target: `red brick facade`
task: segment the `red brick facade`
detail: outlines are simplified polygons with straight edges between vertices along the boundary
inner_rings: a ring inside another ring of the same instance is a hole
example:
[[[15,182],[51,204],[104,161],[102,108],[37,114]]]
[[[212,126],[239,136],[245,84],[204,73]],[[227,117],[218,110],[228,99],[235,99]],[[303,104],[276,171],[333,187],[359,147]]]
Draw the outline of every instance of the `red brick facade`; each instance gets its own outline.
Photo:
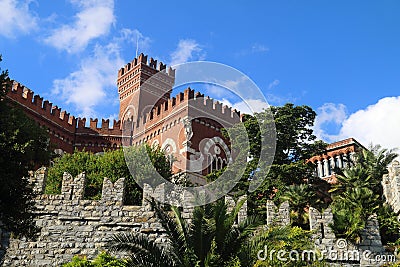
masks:
[[[137,145],[145,143],[152,145],[157,144],[174,159],[173,169],[174,173],[185,171],[204,175],[209,173],[213,170],[222,168],[232,159],[229,140],[223,137],[221,130],[241,121],[240,113],[200,93],[188,88],[174,97],[170,97],[175,79],[175,70],[169,68],[160,61],[159,65],[152,57],[148,62],[147,56],[141,54],[118,71],[117,85],[120,100],[119,121],[114,120],[113,127],[109,127],[109,120],[102,119],[99,126],[99,119],[90,119],[88,128],[86,124],[86,118],[77,118],[53,105],[15,81],[7,97],[22,108],[26,114],[32,118],[40,125],[46,128],[50,135],[50,142],[57,151],[72,153],[76,149],[90,151],[96,153],[101,152],[105,149],[116,149],[124,145]],[[351,138],[328,145],[325,154],[315,156],[310,159],[316,166],[316,172],[319,177],[328,180],[334,179],[333,171],[334,167],[343,167],[346,163],[346,158],[351,157],[356,150],[362,146],[355,140]]]
[[[157,67],[157,61],[152,58],[148,62],[147,57],[142,54],[118,71],[117,83],[120,102],[119,120],[113,122],[113,127],[109,127],[109,120],[101,119],[101,125],[97,119],[90,119],[89,127],[85,126],[87,118],[77,118],[46,101],[19,83],[15,82],[7,97],[22,108],[26,114],[32,118],[40,125],[46,128],[50,135],[50,141],[54,148],[71,154],[75,149],[96,152],[101,152],[106,148],[115,149],[127,144],[123,142],[123,137],[132,145],[138,145],[143,143],[157,144],[175,159],[172,169],[175,173],[188,170],[200,175],[204,175],[215,169],[219,169],[226,165],[231,158],[229,143],[221,134],[221,128],[230,126],[240,121],[240,113],[188,88],[174,97],[170,97],[175,77],[175,71],[160,62]],[[147,83],[150,77],[156,77]]]

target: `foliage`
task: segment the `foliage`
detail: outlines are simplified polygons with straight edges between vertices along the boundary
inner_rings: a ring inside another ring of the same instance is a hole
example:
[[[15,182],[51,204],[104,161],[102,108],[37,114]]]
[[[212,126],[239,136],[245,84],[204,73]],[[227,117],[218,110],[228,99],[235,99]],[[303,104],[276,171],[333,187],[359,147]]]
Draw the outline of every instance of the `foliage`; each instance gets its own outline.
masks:
[[[191,223],[183,219],[180,210],[175,207],[171,207],[172,215],[168,213],[157,204],[153,200],[152,205],[158,218],[166,232],[168,240],[166,244],[160,244],[155,242],[146,235],[139,233],[125,233],[115,235],[109,246],[111,250],[128,252],[130,254],[129,263],[133,266],[233,266],[239,266],[237,260],[236,255],[240,250],[243,243],[250,237],[253,232],[261,223],[258,217],[251,216],[238,225],[235,225],[235,219],[244,202],[238,202],[231,213],[227,214],[227,206],[223,200],[216,201],[216,203],[194,208]]]
[[[315,261],[311,254],[309,262],[307,257],[304,261],[302,260],[301,253],[306,250],[314,250],[314,245],[311,241],[311,232],[300,228],[301,227],[281,226],[274,226],[260,232],[247,242],[243,247],[239,255],[243,266],[255,266],[259,267],[276,266],[327,266],[322,262]],[[293,250],[297,251],[299,254],[299,259],[290,261],[288,253]],[[280,249],[286,252],[287,261],[278,260],[277,254]],[[315,254],[317,259],[319,255]]]
[[[73,257],[71,262],[62,265],[62,267],[124,267],[126,263],[124,260],[121,260],[109,255],[105,252],[101,252],[93,261],[89,261],[85,256],[75,256]]]
[[[369,150],[365,149],[357,153],[353,162],[345,170],[337,170],[337,184],[333,185],[331,190],[333,201],[331,205],[334,216],[334,224],[332,227],[336,234],[353,240],[357,242],[361,242],[361,233],[364,228],[369,217],[374,214],[378,214],[378,220],[380,224],[382,236],[386,238],[391,234],[398,233],[400,229],[400,224],[396,218],[396,214],[385,204],[385,200],[382,196],[384,191],[381,184],[382,176],[387,173],[387,166],[398,156],[393,150],[383,149],[379,146],[374,146],[370,145]]]
[[[280,197],[280,202],[289,201],[291,221],[293,225],[303,226],[303,228],[309,228],[308,219],[308,214],[305,208],[311,206],[311,203],[316,203],[318,200],[315,193],[314,189],[311,185],[303,184],[298,185],[292,185],[288,186],[284,193]]]
[[[380,206],[377,212],[377,218],[379,223],[382,243],[387,244],[394,243],[395,246],[400,246],[400,227],[399,214],[394,212],[392,208],[388,204],[384,203],[384,204]]]
[[[289,103],[279,107],[271,106],[272,118],[267,111],[265,111],[252,115],[245,115],[243,124],[246,129],[250,147],[249,154],[253,159],[248,163],[244,175],[233,191],[238,195],[247,193],[251,179],[252,174],[260,167],[259,175],[265,178],[261,186],[255,191],[249,195],[249,209],[250,213],[259,214],[265,217],[265,211],[266,200],[270,199],[279,200],[281,195],[283,195],[289,186],[294,185],[299,185],[305,182],[312,182],[314,177],[314,166],[306,161],[312,156],[321,153],[327,145],[321,141],[317,141],[312,129],[316,114],[309,106],[296,106]],[[276,140],[275,156],[270,167],[265,165],[266,160],[260,154],[261,148],[261,144],[270,145],[269,140]],[[208,180],[216,180],[222,172],[218,171],[208,175]],[[270,132],[272,127],[273,122],[275,124],[276,134]]]
[[[1,71],[0,78],[0,171],[0,214],[3,215],[2,220],[6,228],[11,231],[17,236],[23,235],[30,238],[34,238],[37,230],[33,221],[33,199],[34,195],[27,179],[22,177],[28,177],[28,171],[33,169],[34,165],[46,164],[50,161],[49,142],[49,137],[45,130],[39,127],[34,121],[29,118],[19,109],[10,102],[6,96],[7,93],[10,88],[11,81],[9,80],[7,71]]]
[[[141,204],[142,192],[132,175],[134,175],[137,180],[150,175],[147,175],[153,167],[166,179],[171,178],[171,171],[169,162],[162,151],[157,147],[151,147],[147,145],[140,147],[134,147],[124,148],[126,156],[132,158],[127,162],[131,165],[129,169],[122,149],[105,151],[103,154],[99,155],[84,151],[76,151],[72,154],[66,154],[59,158],[55,159],[54,165],[49,168],[48,179],[46,186],[46,193],[55,194],[60,193],[63,173],[68,172],[74,177],[80,173],[85,171],[87,180],[86,193],[86,197],[94,199],[99,199],[101,195],[101,189],[104,177],[108,178],[113,182],[120,178],[125,177],[127,180],[126,185],[127,193],[126,204]],[[148,153],[151,163],[146,161]]]

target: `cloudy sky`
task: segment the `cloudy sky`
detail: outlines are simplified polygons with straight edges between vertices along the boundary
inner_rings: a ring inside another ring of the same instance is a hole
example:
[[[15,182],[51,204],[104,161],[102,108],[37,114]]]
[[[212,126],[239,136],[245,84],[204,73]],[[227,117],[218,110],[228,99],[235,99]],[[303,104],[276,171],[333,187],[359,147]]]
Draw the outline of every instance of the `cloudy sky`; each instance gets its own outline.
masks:
[[[281,105],[287,102],[311,106],[318,114],[314,132],[327,143],[353,136],[366,146],[371,142],[388,147],[400,147],[400,15],[400,1],[386,1],[237,1],[228,4],[223,1],[200,1],[196,4],[185,1],[145,1],[81,0],[35,1],[0,0],[0,52],[3,56],[2,68],[8,69],[11,77],[76,116],[115,118],[118,113],[118,97],[116,89],[116,75],[119,68],[134,58],[136,54],[142,52],[169,64],[176,64],[197,60],[204,60],[222,63],[234,67],[250,77],[262,91],[269,103],[273,105]],[[229,98],[211,86],[198,88],[207,94],[241,108],[241,103]]]

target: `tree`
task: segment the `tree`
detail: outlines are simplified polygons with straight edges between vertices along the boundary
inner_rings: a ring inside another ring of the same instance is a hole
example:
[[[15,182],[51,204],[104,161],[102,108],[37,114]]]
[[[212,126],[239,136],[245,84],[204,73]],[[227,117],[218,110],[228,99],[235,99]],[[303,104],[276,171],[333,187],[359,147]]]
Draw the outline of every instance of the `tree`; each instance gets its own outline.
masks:
[[[285,202],[283,201],[288,201],[290,206],[290,215],[293,226],[294,225],[300,226],[304,228],[309,228],[308,219],[308,214],[306,208],[310,207],[311,203],[316,203],[317,201],[315,192],[311,185],[302,184],[300,185],[290,185],[280,197],[280,201]]]
[[[235,224],[235,219],[244,202],[238,202],[231,213],[227,214],[227,207],[224,201],[220,200],[215,203],[199,207],[195,207],[192,216],[191,224],[182,218],[181,211],[175,207],[171,207],[172,216],[168,213],[158,204],[153,200],[152,205],[159,220],[165,230],[168,239],[166,243],[157,243],[147,235],[140,233],[130,233],[116,234],[108,247],[113,251],[121,251],[126,252],[130,255],[128,266],[169,266],[225,266],[234,260],[236,255],[240,250],[243,243],[250,237],[253,232],[262,222],[254,216],[249,217],[244,221],[238,225]]]
[[[10,102],[6,96],[11,84],[7,71],[1,71],[0,78],[0,83],[1,87],[0,94],[0,187],[0,214],[2,214],[2,220],[6,228],[11,231],[17,236],[25,236],[30,238],[34,237],[37,230],[33,221],[33,201],[34,195],[28,180],[23,177],[28,177],[28,171],[33,169],[34,165],[44,164],[48,164],[50,159],[49,144],[49,137],[45,130],[39,127],[34,121],[29,118],[19,109]]]
[[[278,200],[280,195],[284,194],[288,187],[292,185],[299,185],[307,182],[312,183],[314,180],[314,165],[306,161],[315,154],[321,154],[327,145],[321,141],[317,141],[312,129],[316,114],[309,106],[296,106],[289,103],[279,107],[270,106],[272,117],[269,112],[265,111],[252,115],[245,115],[244,120],[244,126],[246,129],[250,146],[249,153],[252,159],[248,164],[243,177],[234,190],[236,194],[245,194],[251,181],[251,175],[261,166],[259,174],[265,178],[263,184],[254,192],[250,194],[249,203],[250,212],[265,215],[265,210],[266,200],[271,199]],[[269,145],[271,140],[276,140],[276,146],[274,158],[270,168],[265,165],[265,159],[260,158],[261,144]],[[221,172],[208,175],[209,180],[216,180]],[[276,136],[271,132],[271,126],[273,122],[275,124]],[[313,190],[317,189],[313,186]]]
[[[152,167],[166,179],[170,179],[172,174],[169,161],[160,148],[145,145],[138,147],[129,147],[117,150],[109,150],[100,155],[93,154],[92,152],[80,151],[76,151],[72,154],[66,154],[61,157],[54,160],[53,166],[49,168],[45,193],[54,194],[60,193],[63,173],[68,172],[74,177],[82,172],[86,172],[87,183],[85,194],[87,198],[94,199],[99,199],[101,196],[101,190],[104,177],[108,178],[113,182],[122,177],[126,177],[126,188],[127,192],[125,202],[127,204],[141,204],[142,198],[142,190],[137,183],[136,180],[149,176]],[[128,168],[124,153],[124,149],[126,155],[134,160],[128,160],[128,164],[135,165]],[[150,162],[144,160],[149,154]]]
[[[389,235],[398,238],[398,233],[400,229],[400,222],[395,219],[396,215],[386,204],[383,195],[383,189],[381,183],[383,175],[387,173],[387,166],[398,156],[393,150],[383,149],[379,145],[375,146],[370,145],[369,149],[364,149],[357,153],[353,162],[345,170],[337,170],[337,184],[333,185],[331,191],[333,201],[331,205],[334,216],[334,224],[332,227],[336,234],[352,239],[357,242],[361,241],[361,233],[365,226],[367,221],[371,215],[377,214],[380,225],[381,235],[387,240]]]

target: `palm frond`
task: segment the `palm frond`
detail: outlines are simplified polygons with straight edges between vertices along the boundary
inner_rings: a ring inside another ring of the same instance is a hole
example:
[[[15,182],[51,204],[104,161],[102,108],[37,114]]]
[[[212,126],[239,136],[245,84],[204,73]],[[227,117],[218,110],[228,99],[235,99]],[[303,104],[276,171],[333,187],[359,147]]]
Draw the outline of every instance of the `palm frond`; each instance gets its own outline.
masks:
[[[163,267],[172,266],[176,266],[177,259],[168,251],[167,247],[155,242],[146,235],[141,233],[119,233],[114,235],[108,245],[109,251],[120,252],[124,252],[128,254],[130,258],[129,262],[135,266],[158,266]]]
[[[156,216],[159,220],[162,226],[165,230],[169,240],[172,240],[171,244],[173,251],[170,252],[173,253],[179,258],[178,254],[182,256],[187,248],[186,244],[187,244],[187,228],[184,221],[181,216],[180,211],[175,207],[171,207],[172,211],[174,212],[175,218],[170,216],[154,199],[151,199],[150,203],[155,212]]]

